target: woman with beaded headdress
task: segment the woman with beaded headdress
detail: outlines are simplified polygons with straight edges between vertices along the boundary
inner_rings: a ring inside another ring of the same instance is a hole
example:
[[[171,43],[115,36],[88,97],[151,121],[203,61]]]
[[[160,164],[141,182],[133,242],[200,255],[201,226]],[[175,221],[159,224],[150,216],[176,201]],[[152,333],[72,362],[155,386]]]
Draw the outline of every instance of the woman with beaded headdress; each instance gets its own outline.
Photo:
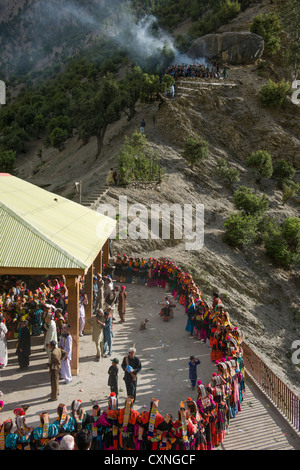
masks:
[[[189,440],[191,436],[193,436],[194,431],[194,427],[189,417],[189,413],[185,406],[183,401],[181,401],[179,410],[178,411],[178,420],[172,420],[172,427],[170,431],[170,436],[172,444],[171,446],[171,450],[185,450],[185,451],[189,450],[190,445]]]
[[[43,449],[50,440],[58,436],[60,427],[58,423],[49,423],[49,412],[43,412],[40,416],[40,425],[33,430],[32,436],[35,448],[38,450]]]
[[[111,391],[108,402],[108,407],[102,411],[102,413],[97,420],[96,425],[102,437],[102,446],[103,450],[119,450],[119,445],[118,441],[119,437],[118,418],[119,413],[118,404],[118,399],[115,393]]]
[[[58,428],[58,434],[57,439],[62,438],[63,435],[73,433],[75,428],[75,422],[74,417],[67,413],[67,407],[64,403],[60,403],[57,408],[57,417],[54,423]]]
[[[82,407],[82,402],[79,398],[78,400],[74,400],[71,404],[71,415],[74,419],[75,423],[74,424],[74,432],[72,433],[76,434],[79,431],[84,428],[90,423],[94,421],[91,415],[85,411]]]
[[[205,432],[207,444],[207,450],[213,450],[213,442],[214,438],[213,434],[212,423],[214,423],[216,419],[216,404],[213,399],[212,395],[208,392],[205,386],[203,385],[201,380],[198,380],[197,385],[198,394],[198,398],[196,402],[200,413],[205,422],[204,427],[205,425]]]
[[[136,450],[158,450],[160,441],[161,441],[162,432],[164,428],[162,424],[165,420],[162,415],[158,411],[158,404],[159,400],[155,399],[152,399],[149,410],[147,411],[145,410],[141,412],[137,418],[138,430],[138,434],[136,438]]]
[[[207,446],[204,425],[204,421],[199,412],[198,407],[195,401],[190,397],[188,397],[186,403],[187,403],[187,407],[189,414],[189,418],[193,426],[193,434],[190,439],[190,450],[207,450]]]
[[[116,282],[120,282],[121,277],[122,265],[122,259],[120,255],[118,253],[117,255],[114,264],[114,280],[115,278]]]
[[[231,383],[231,379],[229,371],[224,357],[219,361],[215,361],[215,365],[217,366],[217,375],[221,376],[223,380],[223,388],[222,388],[224,395],[224,399],[226,403],[226,408],[224,417],[225,425],[224,423],[225,428],[225,432],[229,427],[230,417],[230,399]]]
[[[103,449],[102,438],[102,434],[101,430],[97,425],[98,419],[99,419],[101,415],[101,411],[100,407],[98,403],[95,403],[92,408],[92,412],[93,422],[87,424],[87,429],[91,432],[92,438],[91,450],[101,450]]]
[[[215,402],[217,407],[216,433],[216,439],[218,444],[223,442],[225,436],[225,432],[227,428],[227,421],[226,417],[228,412],[228,406],[226,402],[226,382],[222,376],[218,366],[218,361],[216,361],[219,373],[213,372],[211,380],[211,385]]]
[[[120,409],[119,410],[118,418],[119,432],[119,443],[120,449],[125,450],[136,450],[136,441],[137,421],[139,414],[139,412],[133,408],[134,398],[130,396],[126,397],[125,407]]]
[[[5,445],[8,449],[19,450],[31,450],[31,438],[33,430],[33,427],[27,426],[26,421],[26,411],[28,408],[27,406],[23,406],[20,408],[15,408],[14,411],[16,427],[16,431],[14,433],[10,432],[5,439]]]
[[[139,284],[144,285],[146,284],[147,278],[148,266],[147,262],[144,257],[141,257],[140,263],[139,274],[139,278],[138,280]]]
[[[16,450],[18,435],[12,432],[13,426],[13,422],[11,418],[7,418],[9,419],[4,420],[1,426],[1,423],[0,426],[0,451],[3,450]]]

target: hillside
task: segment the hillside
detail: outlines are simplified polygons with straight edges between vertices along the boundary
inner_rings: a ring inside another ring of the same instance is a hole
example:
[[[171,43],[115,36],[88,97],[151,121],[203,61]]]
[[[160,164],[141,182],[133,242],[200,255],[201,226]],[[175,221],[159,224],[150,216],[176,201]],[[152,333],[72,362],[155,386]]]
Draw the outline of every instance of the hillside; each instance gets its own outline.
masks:
[[[290,358],[292,342],[299,338],[299,322],[300,280],[298,271],[285,271],[274,267],[263,251],[256,248],[240,251],[229,248],[222,240],[224,221],[234,209],[232,200],[233,190],[229,190],[215,177],[214,170],[218,157],[224,157],[241,171],[241,183],[254,188],[260,193],[266,193],[270,202],[270,213],[282,220],[286,215],[299,216],[299,202],[295,201],[285,206],[281,205],[281,194],[274,181],[264,182],[259,189],[245,163],[246,156],[254,149],[263,148],[269,150],[275,158],[281,157],[283,151],[294,160],[295,165],[299,168],[299,131],[296,126],[300,111],[294,105],[283,113],[271,112],[262,113],[257,101],[256,93],[263,80],[257,76],[256,66],[232,68],[229,73],[230,80],[223,84],[185,79],[178,83],[175,100],[169,100],[159,108],[155,105],[142,107],[132,123],[128,123],[125,118],[110,128],[107,134],[102,158],[99,162],[94,160],[95,144],[93,140],[83,148],[75,137],[70,139],[62,153],[50,149],[43,152],[42,165],[38,157],[34,155],[36,147],[24,157],[18,168],[18,175],[50,190],[69,197],[74,189],[74,182],[80,178],[83,185],[83,197],[93,192],[104,182],[109,168],[116,166],[115,156],[124,142],[124,138],[137,130],[142,116],[146,121],[146,135],[150,145],[160,157],[162,166],[166,168],[166,176],[160,187],[149,189],[134,187],[120,188],[112,186],[101,202],[111,204],[118,208],[118,199],[120,195],[128,197],[128,205],[139,202],[149,208],[151,203],[165,202],[170,205],[176,203],[205,204],[205,247],[198,252],[185,251],[184,242],[154,240],[126,241],[114,241],[112,247],[114,255],[123,252],[150,257],[168,257],[191,272],[209,301],[213,289],[218,289],[233,319],[245,332],[245,339],[263,356],[267,363],[293,387],[299,386],[299,379]],[[210,157],[199,170],[191,171],[182,156],[182,145],[186,134],[198,131],[210,144]],[[289,120],[292,108],[293,119]]]
[[[146,119],[146,135],[149,145],[157,153],[167,173],[160,186],[144,188],[138,186],[110,187],[101,202],[112,204],[118,209],[119,196],[128,196],[128,205],[139,202],[149,208],[151,203],[184,204],[205,204],[205,245],[200,251],[186,251],[184,240],[115,240],[112,244],[113,256],[119,252],[146,257],[167,257],[191,273],[201,288],[204,296],[210,301],[213,289],[218,289],[234,323],[241,327],[248,343],[285,382],[298,393],[300,385],[299,367],[291,362],[292,343],[300,338],[300,283],[299,270],[285,270],[275,267],[262,248],[257,246],[243,250],[233,249],[223,242],[224,221],[233,210],[233,191],[241,184],[251,187],[259,194],[266,194],[270,204],[269,212],[282,222],[287,215],[299,217],[299,199],[290,201],[284,206],[281,202],[281,193],[274,180],[263,181],[259,186],[244,162],[251,152],[262,148],[270,152],[274,160],[284,158],[291,162],[297,170],[296,178],[299,182],[300,156],[299,107],[291,103],[282,111],[264,109],[259,105],[257,93],[269,77],[276,78],[276,70],[272,69],[262,75],[256,65],[229,67],[228,78],[224,82],[199,79],[181,79],[176,82],[176,94],[174,100],[167,99],[160,107],[158,102],[150,105],[139,104],[136,115],[129,123],[125,115],[116,123],[109,126],[106,134],[101,158],[95,161],[96,139],[92,138],[85,146],[75,135],[67,141],[64,150],[44,149],[41,140],[31,142],[26,153],[18,155],[16,175],[53,192],[77,200],[73,183],[81,178],[84,198],[104,184],[109,168],[116,167],[116,156],[124,142],[125,137],[138,130],[141,118]],[[184,139],[190,134],[199,133],[209,144],[209,159],[204,161],[200,168],[189,169],[182,155]],[[230,190],[214,175],[218,157],[223,157],[241,172],[241,180]],[[261,8],[268,8],[266,1],[239,15],[244,31]],[[239,30],[239,16],[222,28],[222,31]],[[42,156],[38,157],[38,151],[43,148]]]

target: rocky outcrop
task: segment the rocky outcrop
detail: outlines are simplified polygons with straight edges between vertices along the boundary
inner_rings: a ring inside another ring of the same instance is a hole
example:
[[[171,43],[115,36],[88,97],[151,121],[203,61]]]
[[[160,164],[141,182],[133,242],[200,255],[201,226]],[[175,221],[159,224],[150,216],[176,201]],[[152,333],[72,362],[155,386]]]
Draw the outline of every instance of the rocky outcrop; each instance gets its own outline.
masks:
[[[187,54],[190,57],[194,59],[200,58],[217,59],[232,65],[249,65],[254,63],[262,56],[264,49],[264,41],[262,37],[256,34],[249,32],[229,32],[221,34],[209,34],[199,38],[194,41]]]

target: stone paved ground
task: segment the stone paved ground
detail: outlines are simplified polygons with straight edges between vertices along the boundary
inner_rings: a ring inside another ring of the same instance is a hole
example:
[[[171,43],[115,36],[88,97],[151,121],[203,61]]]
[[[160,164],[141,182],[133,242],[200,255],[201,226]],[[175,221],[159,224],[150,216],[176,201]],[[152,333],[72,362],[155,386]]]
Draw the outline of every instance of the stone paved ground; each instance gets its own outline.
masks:
[[[186,400],[189,396],[196,400],[197,392],[191,390],[188,378],[188,361],[191,354],[199,357],[201,364],[198,368],[198,376],[206,385],[215,369],[211,361],[209,348],[191,337],[185,330],[187,318],[181,305],[177,305],[174,311],[174,318],[168,323],[163,322],[159,315],[160,307],[156,301],[162,301],[165,293],[161,288],[148,288],[138,285],[127,285],[128,299],[128,306],[125,324],[114,323],[114,348],[113,357],[118,357],[120,361],[132,344],[136,344],[137,354],[141,360],[143,368],[140,374],[135,408],[139,411],[149,407],[152,398],[159,398],[159,410],[162,414],[171,413],[176,416],[181,400]],[[78,376],[74,376],[72,382],[67,385],[60,383],[60,394],[58,402],[48,402],[50,389],[46,355],[43,349],[43,336],[32,338],[32,352],[29,369],[25,372],[19,373],[13,340],[9,345],[9,358],[8,365],[0,374],[0,389],[3,393],[4,408],[1,412],[0,421],[13,416],[13,409],[24,403],[30,405],[27,414],[27,423],[34,426],[38,424],[40,411],[49,411],[50,421],[55,419],[57,406],[61,401],[69,407],[73,399],[81,399],[85,410],[90,412],[93,404],[98,401],[101,408],[105,408],[110,391],[107,385],[107,372],[111,363],[109,358],[101,358],[100,362],[95,362],[95,348],[90,335],[86,335],[80,339],[80,368]],[[274,414],[274,410],[257,392],[249,382],[251,389],[247,389],[247,395],[240,414],[231,422],[229,434],[226,438],[223,449],[294,449],[300,449],[300,439],[293,436],[287,425]],[[119,404],[123,406],[126,395],[122,371],[119,371]],[[145,331],[139,331],[139,325],[146,317],[150,320]]]

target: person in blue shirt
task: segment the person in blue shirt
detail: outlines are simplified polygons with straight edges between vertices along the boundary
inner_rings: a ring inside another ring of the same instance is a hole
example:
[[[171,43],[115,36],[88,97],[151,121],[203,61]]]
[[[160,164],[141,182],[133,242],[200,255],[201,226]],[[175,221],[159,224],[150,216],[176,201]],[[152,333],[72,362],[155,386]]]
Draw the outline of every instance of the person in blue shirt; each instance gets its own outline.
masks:
[[[192,390],[194,390],[196,385],[197,377],[197,367],[201,362],[199,359],[194,357],[195,356],[190,356],[189,367],[189,378],[191,382]]]
[[[104,312],[105,318],[105,323],[103,329],[104,338],[103,349],[103,357],[106,357],[106,351],[108,347],[108,356],[111,356],[113,351],[113,346],[112,342],[113,342],[112,338],[113,338],[112,324],[111,307]]]

